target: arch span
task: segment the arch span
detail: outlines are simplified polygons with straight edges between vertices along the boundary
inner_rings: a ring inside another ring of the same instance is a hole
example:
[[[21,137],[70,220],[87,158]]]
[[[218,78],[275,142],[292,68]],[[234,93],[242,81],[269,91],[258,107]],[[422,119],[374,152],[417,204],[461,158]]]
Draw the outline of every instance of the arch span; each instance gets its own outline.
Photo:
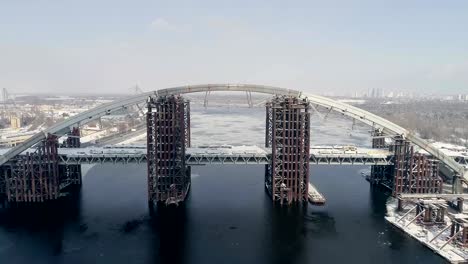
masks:
[[[157,90],[141,94],[117,101],[105,104],[79,114],[68,119],[63,122],[54,125],[40,133],[35,135],[21,144],[13,148],[0,157],[0,165],[31,147],[45,138],[48,133],[60,136],[66,134],[71,127],[83,124],[127,107],[145,102],[148,96],[153,95],[160,96],[167,95],[217,91],[247,91],[251,92],[275,95],[288,95],[293,96],[306,97],[312,105],[320,106],[353,118],[358,120],[368,125],[382,129],[384,133],[392,135],[401,135],[437,158],[449,168],[460,175],[464,175],[464,167],[460,165],[452,158],[446,155],[431,145],[425,140],[417,136],[404,128],[376,115],[356,107],[324,97],[311,94],[305,94],[300,91],[296,90],[260,85],[244,84],[207,84],[203,85],[190,85]]]

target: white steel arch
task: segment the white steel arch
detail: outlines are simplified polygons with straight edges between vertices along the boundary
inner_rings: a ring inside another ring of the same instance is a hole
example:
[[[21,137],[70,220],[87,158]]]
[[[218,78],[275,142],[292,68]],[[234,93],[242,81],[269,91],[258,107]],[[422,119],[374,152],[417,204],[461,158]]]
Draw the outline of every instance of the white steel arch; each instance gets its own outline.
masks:
[[[105,115],[110,114],[118,110],[125,109],[130,106],[145,102],[148,96],[153,95],[160,96],[201,92],[224,91],[243,91],[276,95],[288,95],[293,96],[306,97],[312,105],[320,106],[353,118],[371,126],[382,129],[385,134],[396,135],[400,135],[409,140],[429,153],[439,160],[456,173],[460,175],[464,175],[464,167],[459,164],[452,158],[446,155],[431,145],[425,140],[420,138],[409,131],[385,119],[366,111],[356,107],[324,97],[310,94],[303,94],[301,91],[268,86],[245,84],[206,84],[204,85],[195,85],[183,86],[158,90],[141,94],[121,100],[105,104],[72,117],[60,123],[54,125],[40,133],[35,135],[21,144],[13,148],[0,157],[0,165],[4,164],[10,159],[36,144],[46,137],[47,134],[54,134],[60,136],[66,134],[70,128],[77,125],[81,125]]]

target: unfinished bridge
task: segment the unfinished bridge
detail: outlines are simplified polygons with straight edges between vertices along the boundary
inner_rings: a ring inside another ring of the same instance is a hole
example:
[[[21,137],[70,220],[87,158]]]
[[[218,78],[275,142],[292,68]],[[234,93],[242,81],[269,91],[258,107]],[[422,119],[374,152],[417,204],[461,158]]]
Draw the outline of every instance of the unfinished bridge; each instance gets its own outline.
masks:
[[[81,163],[113,163],[147,162],[148,197],[149,203],[162,202],[168,204],[183,202],[190,188],[191,166],[207,164],[265,164],[265,186],[274,201],[288,204],[307,200],[310,196],[309,171],[310,164],[355,164],[372,165],[371,182],[389,185],[395,195],[403,193],[442,193],[442,179],[439,175],[440,166],[444,168],[446,174],[453,178],[453,192],[458,193],[467,176],[464,167],[451,157],[409,131],[385,119],[353,106],[324,97],[307,94],[294,90],[258,85],[232,84],[212,84],[177,87],[153,91],[103,105],[72,117],[47,129],[13,148],[1,153],[0,160],[0,194],[6,197],[9,202],[42,202],[59,198],[61,190],[71,185],[81,185]],[[265,146],[253,154],[241,154],[220,148],[207,153],[191,147],[190,118],[190,102],[182,98],[183,94],[201,92],[208,94],[215,91],[237,91],[246,92],[249,99],[251,92],[274,95],[266,104],[266,123]],[[115,152],[93,152],[80,148],[79,126],[101,117],[136,105],[140,107],[145,104],[147,109],[147,146],[134,149],[133,154],[120,155]],[[310,114],[318,108],[324,108],[328,111],[335,111],[371,126],[373,132],[372,147],[381,151],[362,153],[355,149],[341,155],[315,152],[310,143]],[[390,138],[393,144],[387,145],[386,138]],[[59,138],[64,136],[65,140],[59,143]],[[415,146],[426,153],[416,151]]]

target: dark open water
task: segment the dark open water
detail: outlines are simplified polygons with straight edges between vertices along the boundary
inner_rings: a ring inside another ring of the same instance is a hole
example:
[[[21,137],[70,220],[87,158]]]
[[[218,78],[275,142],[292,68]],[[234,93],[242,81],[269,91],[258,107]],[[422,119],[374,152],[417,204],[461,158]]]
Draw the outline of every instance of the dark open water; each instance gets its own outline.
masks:
[[[100,165],[91,168],[85,177],[80,196],[67,198],[54,208],[33,212],[15,211],[1,212],[0,217],[0,263],[18,264],[23,263],[198,263],[438,263],[444,263],[442,259],[415,241],[394,229],[384,221],[386,196],[372,191],[359,172],[367,167],[312,166],[312,180],[327,197],[327,207],[314,207],[282,208],[273,206],[263,187],[263,166],[249,166],[239,165],[195,167],[191,191],[186,206],[173,210],[157,211],[155,217],[150,219],[146,201],[146,165]]]

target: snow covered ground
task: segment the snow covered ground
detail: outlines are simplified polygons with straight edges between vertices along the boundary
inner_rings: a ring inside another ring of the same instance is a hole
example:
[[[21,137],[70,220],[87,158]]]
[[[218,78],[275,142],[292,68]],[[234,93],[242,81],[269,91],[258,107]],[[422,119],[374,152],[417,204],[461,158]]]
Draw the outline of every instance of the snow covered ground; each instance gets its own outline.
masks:
[[[452,241],[446,244],[450,237],[450,227],[452,222],[448,216],[445,216],[445,224],[437,225],[423,225],[418,223],[416,219],[414,222],[415,212],[411,212],[406,215],[404,215],[416,205],[412,204],[407,204],[402,212],[396,212],[397,204],[397,200],[391,197],[387,203],[387,216],[384,218],[393,225],[431,249],[452,263],[468,263],[468,248],[465,248]],[[438,237],[434,239],[439,233],[441,233]]]

